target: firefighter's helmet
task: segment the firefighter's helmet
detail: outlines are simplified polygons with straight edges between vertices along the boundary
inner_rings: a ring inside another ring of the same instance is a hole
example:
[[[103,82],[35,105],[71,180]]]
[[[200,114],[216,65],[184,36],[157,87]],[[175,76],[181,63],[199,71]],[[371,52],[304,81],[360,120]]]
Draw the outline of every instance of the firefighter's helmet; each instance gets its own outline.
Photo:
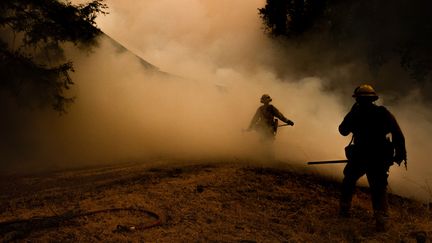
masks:
[[[371,85],[367,84],[362,84],[355,89],[353,94],[352,97],[357,98],[364,97],[368,97],[368,98],[373,100],[374,101],[378,99],[379,98],[374,89]]]
[[[265,95],[262,95],[260,102],[261,100],[261,103],[271,102],[272,100],[272,98],[267,94],[263,94]]]

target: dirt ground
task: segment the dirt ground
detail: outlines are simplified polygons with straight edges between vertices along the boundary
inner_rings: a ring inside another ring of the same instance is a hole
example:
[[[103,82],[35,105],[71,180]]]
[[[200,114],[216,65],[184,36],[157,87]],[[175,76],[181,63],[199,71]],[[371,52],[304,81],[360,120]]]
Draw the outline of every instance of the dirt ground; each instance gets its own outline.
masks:
[[[348,219],[339,218],[337,214],[339,183],[314,175],[297,172],[291,167],[284,165],[260,165],[241,162],[207,163],[160,163],[127,164],[24,175],[3,175],[0,180],[0,240],[4,242],[13,241],[36,242],[213,242],[237,242],[241,243],[264,242],[414,242],[431,241],[427,238],[432,236],[431,212],[425,204],[390,194],[390,226],[387,232],[377,233],[374,228],[369,195],[367,188],[359,188],[353,203],[353,216]]]

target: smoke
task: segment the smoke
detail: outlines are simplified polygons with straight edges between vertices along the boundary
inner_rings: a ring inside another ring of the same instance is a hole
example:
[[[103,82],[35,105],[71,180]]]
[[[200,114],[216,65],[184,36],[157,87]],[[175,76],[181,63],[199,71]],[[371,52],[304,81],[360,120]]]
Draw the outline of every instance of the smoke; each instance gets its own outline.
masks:
[[[266,92],[273,98],[273,104],[287,117],[295,122],[295,127],[281,127],[274,143],[274,159],[290,164],[303,165],[306,161],[344,159],[343,148],[351,138],[338,135],[337,127],[351,106],[350,93],[332,92],[332,76],[352,78],[356,73],[352,62],[341,65],[314,76],[307,76],[308,67],[301,67],[296,61],[306,64],[311,57],[296,48],[284,46],[266,37],[263,32],[257,9],[264,5],[264,0],[220,1],[189,0],[185,1],[161,0],[138,1],[126,0],[108,0],[109,15],[100,18],[97,23],[103,31],[140,57],[156,66],[159,70],[144,65],[132,54],[122,51],[107,38],[101,38],[99,47],[88,53],[79,52],[74,46],[67,46],[65,54],[74,61],[76,72],[71,76],[76,83],[70,93],[78,98],[67,115],[59,116],[50,111],[40,110],[27,111],[8,105],[9,112],[1,127],[5,138],[0,145],[0,151],[5,161],[3,168],[18,170],[57,168],[136,161],[149,162],[156,160],[200,160],[204,161],[265,160],[266,151],[255,132],[243,132],[259,105],[259,97]],[[420,186],[426,185],[430,174],[425,168],[431,130],[432,115],[414,90],[411,95],[388,107],[398,119],[407,139],[407,147],[410,165],[407,173],[400,167],[391,168],[390,185],[394,192],[426,199],[431,197]],[[341,177],[343,165],[331,165],[325,168],[315,167],[317,171]],[[379,101],[384,104],[393,97],[384,94]],[[351,92],[354,87],[350,86],[343,89]]]

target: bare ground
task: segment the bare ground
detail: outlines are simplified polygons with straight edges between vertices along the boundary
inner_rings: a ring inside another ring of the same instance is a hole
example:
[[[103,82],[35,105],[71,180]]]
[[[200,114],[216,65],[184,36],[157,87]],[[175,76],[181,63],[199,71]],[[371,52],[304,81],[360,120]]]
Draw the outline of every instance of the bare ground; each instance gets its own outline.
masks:
[[[279,165],[261,165],[236,162],[232,163],[176,163],[130,164],[26,175],[3,175],[0,180],[0,240],[4,242],[11,241],[38,242],[126,242],[237,242],[241,243],[264,242],[404,242],[431,241],[427,238],[432,235],[431,212],[425,204],[390,194],[390,226],[387,232],[377,233],[374,228],[369,195],[367,188],[359,188],[354,200],[353,216],[348,219],[338,218],[337,213],[339,184],[328,179],[298,172],[287,166]]]

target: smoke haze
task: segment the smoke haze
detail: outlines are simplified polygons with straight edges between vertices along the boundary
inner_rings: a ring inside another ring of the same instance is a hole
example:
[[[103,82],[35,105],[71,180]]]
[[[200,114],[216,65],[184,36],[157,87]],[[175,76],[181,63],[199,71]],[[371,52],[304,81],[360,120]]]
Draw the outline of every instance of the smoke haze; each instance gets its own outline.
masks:
[[[107,34],[136,54],[157,67],[163,72],[142,65],[135,56],[118,50],[108,38],[101,38],[100,47],[89,53],[78,52],[73,46],[67,46],[67,56],[73,59],[76,71],[71,77],[76,83],[71,92],[77,99],[67,115],[59,116],[49,111],[28,111],[11,108],[2,128],[6,138],[0,148],[7,168],[17,169],[65,167],[136,161],[169,160],[200,160],[204,161],[262,159],[263,152],[256,134],[243,132],[259,105],[259,97],[266,92],[273,98],[273,104],[288,118],[295,122],[295,127],[281,127],[274,145],[276,160],[299,165],[311,160],[344,159],[343,148],[351,138],[339,136],[337,128],[352,104],[350,97],[354,87],[350,84],[341,89],[350,93],[331,92],[328,86],[331,75],[343,77],[361,76],[350,63],[333,68],[322,76],[309,76],[292,63],[310,58],[293,48],[291,57],[284,47],[264,35],[257,10],[264,5],[264,0],[218,1],[189,0],[185,1],[163,0],[134,1],[130,0],[108,0],[110,14],[98,20],[99,27]],[[432,196],[424,189],[432,175],[426,163],[430,144],[432,113],[422,102],[419,90],[413,90],[410,95],[388,106],[385,100],[392,100],[392,95],[382,95],[378,102],[387,106],[397,118],[406,136],[410,171],[406,172],[400,166],[391,169],[390,186],[393,192],[426,200]],[[332,165],[315,170],[341,177],[342,165]]]

